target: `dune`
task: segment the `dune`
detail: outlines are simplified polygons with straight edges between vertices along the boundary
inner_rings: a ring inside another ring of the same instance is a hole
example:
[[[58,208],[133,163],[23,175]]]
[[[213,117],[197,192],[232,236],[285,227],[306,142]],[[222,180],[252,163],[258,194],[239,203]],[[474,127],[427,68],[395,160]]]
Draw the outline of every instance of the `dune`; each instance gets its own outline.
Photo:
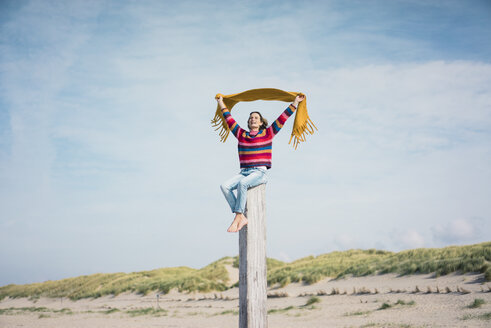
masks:
[[[418,274],[373,272],[359,276],[355,274],[366,269],[373,270],[373,262],[380,266],[380,258],[370,259],[377,251],[350,251],[305,258],[290,263],[268,260],[269,268],[272,272],[268,289],[268,327],[489,327],[491,323],[491,284],[489,280],[487,259],[490,243],[478,244],[485,259],[477,261],[475,256],[473,262],[482,263],[481,272],[455,272],[448,274],[430,273]],[[92,294],[97,297],[69,298],[70,294],[60,289],[58,297],[47,297],[41,293],[32,293],[35,287],[41,290],[44,283],[24,286],[11,286],[0,287],[3,297],[0,303],[0,327],[171,327],[238,327],[238,288],[233,286],[238,282],[238,270],[233,264],[237,259],[224,258],[202,269],[178,268],[165,269],[129,274],[130,279],[137,279],[140,273],[149,276],[165,273],[173,279],[175,272],[182,281],[182,275],[196,279],[207,287],[215,285],[218,289],[205,292],[193,287],[190,292],[178,284],[169,289],[140,292],[138,288],[113,295]],[[401,263],[401,267],[431,268],[438,267],[428,261],[428,251],[412,250],[402,254],[381,252],[380,256],[393,267],[394,257],[406,259],[407,263]],[[359,271],[352,268],[361,267],[356,263],[332,277],[321,275],[332,268],[325,269],[318,263],[330,263],[347,255],[351,257],[360,256],[363,270]],[[93,285],[96,278],[115,288],[115,283],[111,277],[119,281],[129,278],[124,274],[100,275],[81,277]],[[71,278],[58,282],[48,282],[48,286],[64,286],[80,278]],[[422,254],[425,260],[417,263],[407,258],[412,254]],[[312,270],[316,270],[315,279],[302,279],[301,273],[309,278]],[[284,272],[292,273],[286,284],[283,279]],[[450,261],[434,260],[447,263],[456,263],[455,257]],[[32,295],[18,294],[30,290]],[[109,287],[100,284],[98,290]],[[55,293],[44,290],[49,296]]]
[[[483,274],[454,274],[438,277],[431,274],[400,276],[390,274],[359,277],[347,277],[340,279],[326,278],[314,284],[293,283],[281,288],[268,288],[268,321],[270,327],[418,327],[422,326],[439,327],[489,327],[491,318],[491,284],[483,282]],[[238,288],[232,288],[223,292],[203,293],[183,293],[173,290],[166,294],[150,293],[144,296],[132,293],[73,301],[65,298],[41,298],[31,300],[27,298],[6,298],[0,302],[0,327],[150,327],[232,327],[238,325]],[[473,307],[476,299],[480,305]]]

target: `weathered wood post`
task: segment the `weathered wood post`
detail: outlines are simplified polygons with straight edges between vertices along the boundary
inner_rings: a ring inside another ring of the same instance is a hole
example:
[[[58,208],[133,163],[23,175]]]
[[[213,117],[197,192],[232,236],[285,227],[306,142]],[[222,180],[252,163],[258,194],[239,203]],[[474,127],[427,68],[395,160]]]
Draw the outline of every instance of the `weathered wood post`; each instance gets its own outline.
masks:
[[[266,235],[265,212],[265,184],[263,184],[248,190],[245,214],[248,219],[248,224],[240,230],[239,235],[239,328],[267,328],[267,309],[266,305],[267,297],[267,279],[266,256]]]

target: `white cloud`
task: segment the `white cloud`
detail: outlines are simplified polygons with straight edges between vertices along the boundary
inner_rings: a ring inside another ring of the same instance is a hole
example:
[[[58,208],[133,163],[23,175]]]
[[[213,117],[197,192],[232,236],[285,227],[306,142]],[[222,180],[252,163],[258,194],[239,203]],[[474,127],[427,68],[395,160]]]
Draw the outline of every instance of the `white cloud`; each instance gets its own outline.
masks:
[[[456,219],[444,224],[435,225],[432,229],[434,239],[439,242],[450,243],[459,243],[472,241],[481,235],[479,232],[481,228],[477,225],[480,223],[483,223],[482,220],[460,219]]]
[[[424,246],[425,246],[425,242],[423,236],[419,233],[417,231],[411,230],[401,233],[398,239],[399,239],[402,247],[406,249],[416,248],[420,248]]]
[[[352,236],[347,234],[341,233],[334,238],[334,243],[337,247],[339,250],[343,250],[355,248],[356,246],[356,239]]]

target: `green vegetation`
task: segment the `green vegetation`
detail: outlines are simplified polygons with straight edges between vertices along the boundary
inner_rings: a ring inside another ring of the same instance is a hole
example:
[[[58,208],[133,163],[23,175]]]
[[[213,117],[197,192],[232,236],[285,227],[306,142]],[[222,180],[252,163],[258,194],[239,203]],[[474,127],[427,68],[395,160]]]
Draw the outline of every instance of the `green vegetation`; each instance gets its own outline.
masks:
[[[152,291],[156,291],[165,294],[175,287],[182,292],[206,292],[214,290],[223,291],[227,289],[229,279],[225,264],[231,263],[232,258],[223,258],[201,269],[194,269],[186,267],[165,268],[148,271],[130,273],[96,274],[65,279],[57,281],[50,281],[25,285],[8,285],[0,288],[0,301],[8,296],[15,298],[20,297],[50,297],[54,298],[65,297],[75,300],[86,298],[95,298],[107,295],[117,295],[124,292],[133,292],[145,295]]]
[[[307,302],[305,305],[295,306],[289,306],[284,308],[274,309],[269,309],[267,314],[284,313],[295,309],[298,310],[311,310],[316,309],[316,307],[312,305],[321,301],[316,297],[311,297]],[[299,313],[298,313],[294,316],[298,316],[301,314]]]
[[[491,312],[487,312],[477,316],[478,319],[483,320],[491,320]]]
[[[295,307],[293,306],[289,306],[284,308],[278,309],[272,309],[268,310],[268,314],[281,313],[283,313],[293,309],[295,309]]]
[[[381,323],[372,323],[365,324],[359,327],[361,328],[376,327],[381,327],[388,328],[386,327],[401,328],[411,328],[412,326],[408,324],[396,323],[385,323],[387,322]]]
[[[485,302],[483,299],[474,299],[474,302],[469,305],[468,308],[479,308],[486,303]]]
[[[487,312],[485,313],[476,315],[472,314],[467,314],[462,317],[461,320],[467,320],[474,319],[483,320],[487,320],[485,321],[491,320],[491,312]]]
[[[415,249],[396,253],[372,249],[366,250],[351,250],[340,252],[333,252],[315,257],[311,256],[287,263],[273,259],[267,259],[268,275],[268,285],[273,286],[284,286],[292,282],[300,282],[312,284],[326,277],[362,276],[375,274],[396,273],[401,275],[425,273],[434,273],[438,276],[456,272],[460,273],[477,272],[483,273],[486,280],[491,282],[491,242],[465,246],[454,246],[438,249]],[[148,271],[128,273],[97,274],[47,282],[22,285],[9,285],[0,287],[0,301],[6,297],[27,297],[35,300],[41,297],[67,297],[73,300],[84,298],[95,298],[107,295],[116,295],[126,292],[138,293],[144,295],[153,291],[165,294],[175,288],[181,292],[197,292],[224,291],[230,287],[226,265],[238,266],[238,257],[225,257],[201,269],[185,267],[165,268]]]
[[[382,310],[387,309],[392,307],[392,305],[388,303],[383,303],[378,309],[378,310]]]
[[[312,284],[326,277],[332,277],[341,278],[348,275],[361,276],[375,274],[396,273],[402,275],[425,273],[434,273],[438,276],[456,272],[462,273],[475,272],[485,273],[485,279],[491,282],[491,242],[465,246],[454,246],[438,249],[417,249],[404,251],[396,253],[372,249],[368,250],[352,250],[340,252],[333,252],[315,257],[311,256],[268,270],[268,285],[275,285],[284,286],[292,282],[303,282],[307,284]]]
[[[17,308],[12,307],[4,309],[0,309],[0,315],[17,315],[29,313],[40,313],[38,318],[48,318],[51,316],[47,313],[59,314],[72,315],[73,313],[71,309],[67,308],[60,309],[60,310],[43,307],[25,307]],[[159,316],[163,316],[167,315],[168,311],[164,309],[148,307],[149,308],[143,308],[128,310],[123,312],[131,316],[139,316],[146,315]],[[97,313],[108,314],[122,311],[116,308],[113,308],[103,311]],[[92,311],[86,311],[85,313],[95,313]]]
[[[116,308],[112,308],[112,309],[107,310],[102,313],[106,314],[110,314],[115,312],[119,312],[120,310]]]
[[[148,315],[157,316],[166,316],[168,312],[167,310],[159,308],[147,307],[148,308],[143,308],[125,311],[125,313],[126,313],[133,317],[136,316]]]
[[[415,301],[413,300],[412,300],[408,302],[404,302],[406,301],[400,299],[394,304],[397,305],[406,305],[410,306],[415,305]]]
[[[239,313],[239,311],[237,310],[227,310],[220,312],[215,315],[228,315],[226,314],[238,315]]]
[[[380,310],[384,310],[390,308],[391,308],[394,306],[400,305],[403,306],[411,306],[415,305],[415,302],[412,300],[408,302],[400,299],[398,301],[393,304],[388,303],[384,303],[377,309]]]
[[[9,307],[11,308],[0,309],[0,315],[4,314],[7,315],[11,315],[26,312],[48,312],[49,310],[48,308],[44,307],[25,307],[19,308]]]
[[[57,313],[70,315],[74,313],[68,308],[64,308],[59,310],[46,308],[47,307],[19,307],[21,308],[9,307],[11,308],[0,309],[0,315],[16,315],[28,313]],[[50,317],[46,315],[45,315],[44,317]]]
[[[315,304],[315,303],[319,303],[321,301],[319,297],[313,296],[311,297],[310,297],[304,306],[309,306]]]
[[[372,312],[370,311],[356,311],[354,312],[349,312],[344,314],[344,316],[355,316],[364,315],[368,315]]]

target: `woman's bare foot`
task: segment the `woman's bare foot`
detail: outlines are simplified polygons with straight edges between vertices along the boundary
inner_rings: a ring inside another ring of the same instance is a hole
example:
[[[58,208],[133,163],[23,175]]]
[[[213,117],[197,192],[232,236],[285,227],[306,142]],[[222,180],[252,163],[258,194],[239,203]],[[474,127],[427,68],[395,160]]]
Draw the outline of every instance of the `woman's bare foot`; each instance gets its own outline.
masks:
[[[240,217],[241,217],[239,222],[238,224],[237,231],[240,231],[244,226],[248,224],[248,220],[241,212]]]
[[[236,213],[234,220],[230,226],[227,230],[229,232],[237,232],[241,230],[248,222],[247,218],[241,213]]]

